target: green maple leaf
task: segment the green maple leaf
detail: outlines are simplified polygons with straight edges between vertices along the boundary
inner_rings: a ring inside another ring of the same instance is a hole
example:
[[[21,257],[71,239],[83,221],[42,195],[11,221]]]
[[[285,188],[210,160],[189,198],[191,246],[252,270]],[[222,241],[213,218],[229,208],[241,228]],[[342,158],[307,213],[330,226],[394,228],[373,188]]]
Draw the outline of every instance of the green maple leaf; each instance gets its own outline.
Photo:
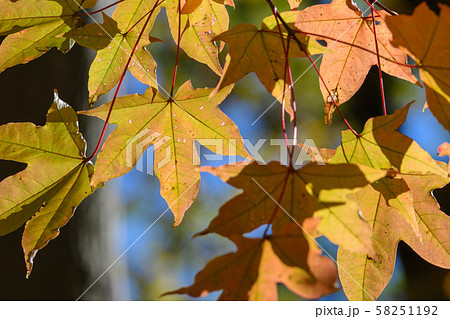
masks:
[[[448,179],[438,175],[429,174],[425,176],[404,176],[411,190],[414,201],[414,211],[418,224],[420,239],[411,228],[397,209],[388,206],[380,193],[370,186],[355,194],[354,200],[358,202],[363,212],[364,217],[368,220],[372,227],[372,243],[379,260],[374,260],[365,254],[353,252],[340,248],[338,252],[338,262],[346,272],[339,271],[342,285],[347,296],[350,300],[369,300],[376,299],[387,285],[392,275],[395,264],[398,241],[404,241],[418,254],[432,264],[444,268],[450,268],[450,217],[443,212],[439,210],[439,206],[430,191],[444,186],[448,183]],[[447,165],[440,163],[443,169]]]
[[[223,44],[218,46],[212,41],[215,36],[227,30],[229,23],[229,17],[223,1],[207,0],[201,0],[199,1],[189,1],[182,7],[181,16],[181,35],[180,48],[190,57],[209,66],[216,74],[221,75],[223,71],[218,58],[218,53],[223,49]],[[167,12],[168,20],[173,39],[177,43],[178,39],[179,21],[178,0],[166,0],[165,5]]]
[[[421,148],[414,140],[398,132],[398,128],[404,123],[411,103],[391,115],[378,117],[368,120],[360,136],[356,136],[349,131],[343,131],[341,145],[329,163],[349,163],[366,165],[373,168],[386,170],[392,176],[378,181],[372,186],[382,194],[389,206],[396,208],[417,235],[420,235],[418,223],[414,209],[413,199],[407,182],[402,176],[424,176],[424,181],[428,175],[432,174],[447,178],[447,172],[437,165],[428,153]]]
[[[117,23],[118,33],[109,35],[113,38],[109,45],[98,51],[89,71],[89,79],[88,84],[90,105],[96,102],[100,96],[110,91],[119,81],[123,73],[140,33],[142,33],[140,41],[136,50],[128,67],[133,76],[143,83],[153,87],[157,87],[156,72],[156,64],[153,58],[146,48],[151,42],[161,41],[157,39],[149,37],[149,33],[152,28],[157,15],[161,8],[161,0],[129,0],[119,3],[111,18]],[[143,30],[147,17],[149,20],[144,30]]]
[[[218,104],[224,100],[231,90],[231,87],[223,90],[210,99],[211,88],[194,89],[189,81],[180,87],[173,99],[166,99],[153,88],[149,88],[143,95],[135,95],[118,98],[109,122],[118,126],[108,138],[99,155],[96,164],[96,172],[93,178],[94,185],[125,174],[133,168],[146,148],[151,145],[155,145],[155,172],[161,182],[161,194],[167,202],[175,216],[175,227],[180,223],[186,210],[190,207],[198,191],[200,173],[194,170],[200,165],[193,141],[205,139],[218,141],[222,148],[215,151],[224,155],[240,155],[244,157],[248,156],[236,125],[218,108]],[[106,104],[98,108],[80,113],[105,119],[111,104]]]
[[[55,101],[48,112],[46,125],[40,127],[30,123],[11,123],[0,126],[0,159],[22,162],[27,164],[26,169],[12,176],[6,178],[0,182],[0,235],[4,235],[17,229],[26,222],[22,243],[27,265],[27,274],[31,272],[34,257],[37,251],[43,248],[51,240],[58,236],[60,228],[65,225],[72,216],[75,209],[82,200],[93,192],[94,188],[90,187],[90,181],[93,174],[93,165],[85,161],[85,156],[86,143],[78,129],[78,120],[76,114],[72,108],[58,98],[55,92]]]
[[[96,0],[77,1],[47,0],[35,0],[21,1],[0,0],[0,35],[8,35],[3,41],[0,46],[0,72],[10,67],[28,62],[39,57],[54,47],[65,53],[71,48],[74,42],[69,38],[63,35],[70,30],[78,27],[81,22],[80,17],[76,15],[78,11],[95,6]]]
[[[388,172],[388,176],[368,186],[351,197],[359,206],[365,219],[370,223],[372,230],[371,239],[377,258],[373,258],[364,253],[350,252],[344,247],[339,247],[338,262],[347,272],[339,272],[347,296],[353,300],[372,300],[379,296],[391,277],[395,262],[396,247],[401,239],[409,244],[417,253],[430,262],[441,267],[450,268],[450,246],[448,240],[450,232],[449,217],[439,211],[439,206],[431,194],[432,190],[446,185],[449,181],[445,164],[437,162],[413,140],[398,132],[398,128],[404,123],[410,104],[391,115],[378,117],[368,120],[362,133],[357,137],[349,131],[343,132],[342,142],[335,155],[328,162],[333,163],[347,163],[362,164],[378,169],[383,169]]]

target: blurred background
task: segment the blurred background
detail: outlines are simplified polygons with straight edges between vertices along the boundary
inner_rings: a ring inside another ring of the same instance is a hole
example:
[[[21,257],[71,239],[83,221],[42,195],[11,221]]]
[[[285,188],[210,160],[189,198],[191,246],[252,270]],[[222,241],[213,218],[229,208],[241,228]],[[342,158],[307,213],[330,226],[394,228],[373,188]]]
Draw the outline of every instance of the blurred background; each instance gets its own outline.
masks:
[[[152,160],[151,147],[142,158],[144,173],[134,169],[126,175],[111,181],[84,201],[59,236],[37,254],[32,275],[25,280],[25,266],[20,242],[23,228],[0,238],[0,300],[74,300],[82,296],[81,300],[192,300],[187,296],[160,297],[161,293],[191,284],[195,275],[212,258],[234,250],[234,245],[218,235],[209,235],[192,240],[193,235],[206,227],[217,214],[219,207],[239,192],[212,175],[202,173],[199,195],[178,228],[172,230],[173,218],[165,202],[159,194],[159,181],[145,165]],[[89,66],[95,55],[94,51],[76,46],[65,55],[54,49],[37,60],[7,70],[0,74],[0,124],[29,121],[39,125],[45,125],[45,116],[53,98],[53,89],[57,89],[61,98],[77,110],[86,109],[88,97],[87,84]],[[275,99],[265,90],[254,74],[250,74],[238,83],[221,108],[238,126],[243,137],[254,144],[258,139],[281,138],[280,105],[275,103],[253,126],[252,124]],[[384,300],[450,300],[450,272],[427,263],[405,244],[400,242],[394,276],[380,298]],[[438,158],[436,149],[442,143],[450,140],[450,134],[434,119],[429,110],[422,111],[425,100],[424,90],[409,83],[383,74],[389,114],[411,101],[416,100],[401,131],[415,140],[436,159],[447,161],[448,158]],[[295,84],[298,111],[299,142],[312,138],[318,147],[336,147],[340,141],[340,131],[347,128],[337,114],[331,127],[325,126],[323,118],[323,102],[319,88],[318,76],[311,67]],[[354,128],[359,132],[368,118],[382,114],[377,71],[373,66],[363,86],[353,98],[342,106],[343,111]],[[164,10],[159,16],[151,33],[164,41],[151,44],[149,49],[158,64],[158,82],[165,88],[169,88],[174,64],[176,46],[170,35]],[[194,87],[215,87],[219,78],[205,66],[191,60],[181,51],[177,86],[192,78]],[[260,25],[262,19],[272,13],[264,0],[236,0],[236,9],[229,8],[230,27],[242,22]],[[96,119],[80,116],[80,128],[88,141],[90,154],[97,143],[103,122]],[[400,13],[411,13],[420,0],[381,0],[387,7]],[[119,95],[142,93],[148,88],[128,74]],[[0,180],[23,169],[26,165],[0,160]],[[444,212],[450,213],[450,186],[433,192]],[[265,143],[259,152],[266,161],[279,158],[279,147]],[[310,66],[306,59],[292,60],[294,80]],[[282,300],[300,299],[280,284],[279,293]],[[331,255],[336,256],[336,247],[321,237],[321,243]],[[347,300],[341,291],[323,298],[327,300]],[[427,4],[438,13],[438,2],[450,5],[449,0],[431,1]],[[288,10],[287,0],[274,1],[280,10]],[[331,1],[311,1],[303,0],[301,8],[316,3],[326,3]],[[220,293],[216,291],[201,300],[215,300]],[[96,104],[101,104],[113,98],[109,93]],[[99,1],[98,9],[113,2]],[[363,1],[356,1],[363,11],[366,7]],[[101,14],[93,17],[101,22]],[[226,48],[221,55],[222,62],[226,53]],[[210,152],[202,147],[202,154]],[[202,157],[202,165],[209,164]]]

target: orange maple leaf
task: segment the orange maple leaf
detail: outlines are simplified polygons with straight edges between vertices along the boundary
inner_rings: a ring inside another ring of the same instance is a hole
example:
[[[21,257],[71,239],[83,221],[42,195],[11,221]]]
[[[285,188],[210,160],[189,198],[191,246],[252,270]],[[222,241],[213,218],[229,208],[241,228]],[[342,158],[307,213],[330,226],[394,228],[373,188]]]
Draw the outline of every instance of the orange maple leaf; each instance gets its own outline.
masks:
[[[327,41],[328,49],[324,54],[320,68],[321,74],[325,82],[326,86],[321,82],[320,86],[322,94],[330,113],[334,112],[332,97],[328,94],[327,86],[338,105],[347,101],[358,91],[372,66],[377,64],[377,57],[374,38],[374,32],[371,18],[363,17],[363,13],[350,1],[342,0],[334,0],[332,3],[312,6],[300,11],[295,24],[298,29],[316,39]],[[392,35],[384,22],[385,14],[380,10],[380,16],[376,17],[376,30],[382,71],[389,74],[416,84],[419,84],[408,66],[400,65],[395,62],[406,63],[407,55],[400,49],[393,46],[390,42]],[[331,114],[329,114],[329,121],[331,124]]]

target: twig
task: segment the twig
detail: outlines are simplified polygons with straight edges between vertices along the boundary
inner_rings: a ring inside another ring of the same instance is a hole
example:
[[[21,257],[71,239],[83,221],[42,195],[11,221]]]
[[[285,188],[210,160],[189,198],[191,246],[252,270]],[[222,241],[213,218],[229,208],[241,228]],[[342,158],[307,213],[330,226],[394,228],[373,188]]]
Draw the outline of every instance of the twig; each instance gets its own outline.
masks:
[[[181,32],[181,0],[178,0],[178,26],[177,45],[176,58],[175,63],[173,76],[170,94],[170,97],[174,96],[173,95],[177,73],[178,64],[180,48]]]

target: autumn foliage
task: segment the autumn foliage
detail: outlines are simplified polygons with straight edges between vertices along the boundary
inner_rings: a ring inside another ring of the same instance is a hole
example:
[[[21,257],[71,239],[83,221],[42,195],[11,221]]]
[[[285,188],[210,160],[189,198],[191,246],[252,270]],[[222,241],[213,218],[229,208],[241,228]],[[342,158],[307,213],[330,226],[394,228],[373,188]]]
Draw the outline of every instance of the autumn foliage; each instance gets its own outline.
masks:
[[[0,126],[0,159],[25,163],[27,168],[0,181],[0,235],[5,235],[25,225],[22,242],[27,271],[30,276],[36,253],[56,237],[83,200],[111,179],[124,175],[134,167],[145,149],[153,144],[155,151],[155,173],[161,184],[161,194],[174,214],[174,227],[178,226],[197,196],[201,172],[211,173],[242,192],[224,204],[205,230],[199,230],[196,236],[216,234],[227,238],[236,245],[236,251],[214,258],[195,277],[193,284],[165,294],[188,294],[195,297],[221,290],[220,300],[277,300],[277,284],[282,284],[303,298],[316,299],[340,289],[337,280],[350,300],[376,300],[392,277],[398,242],[404,241],[425,260],[440,267],[450,268],[450,217],[441,211],[431,192],[450,183],[447,163],[436,161],[413,140],[397,131],[408,115],[409,104],[387,115],[383,84],[383,72],[424,88],[429,109],[442,126],[450,132],[450,7],[442,5],[438,16],[423,3],[409,16],[385,10],[368,0],[369,9],[363,12],[351,0],[336,0],[298,10],[301,0],[289,0],[291,11],[279,12],[271,0],[260,2],[273,12],[257,26],[240,22],[229,29],[228,9],[234,6],[233,0],[124,0],[115,2],[116,7],[111,18],[102,11],[103,23],[85,24],[84,19],[97,0],[0,0],[0,36],[6,36],[0,46],[0,71],[35,59],[54,47],[66,53],[75,43],[98,51],[89,71],[89,110],[79,111],[79,115],[101,118],[105,123],[94,154],[86,154],[86,142],[79,129],[77,113],[55,93],[45,127],[29,123],[10,123]],[[252,72],[279,103],[289,163],[270,162],[267,166],[254,161],[245,146],[238,128],[218,107],[232,92],[234,84]],[[307,59],[318,73],[327,126],[339,115],[348,127],[337,150],[317,149],[289,144],[287,139],[296,137],[298,112],[293,87],[296,75],[291,72],[290,61],[295,58]],[[368,119],[360,134],[352,128],[340,107],[360,89],[372,65],[378,67],[384,115]],[[178,48],[171,88],[161,87],[156,77],[156,63],[151,53],[158,38],[148,36],[161,9],[166,12],[170,32]],[[189,81],[175,88],[180,49],[189,57],[209,67],[220,79],[215,88],[194,88]],[[194,144],[208,139],[221,140],[222,155],[240,156],[247,161],[216,167],[200,167]],[[127,71],[149,87],[145,93],[117,97]],[[323,235],[339,247],[337,259],[333,260],[315,240]],[[310,153],[312,162],[300,167],[295,163],[294,152],[302,147]],[[114,96],[111,102],[98,106],[97,99],[113,89]],[[140,153],[129,153],[129,146],[138,140],[144,145]],[[437,150],[441,156],[450,154],[448,142]],[[259,238],[245,236],[256,229],[262,229]],[[108,124],[118,125],[108,137],[105,133]],[[219,60],[219,52],[228,49],[224,63]],[[312,56],[323,56],[319,67]],[[412,69],[419,69],[420,80],[413,75]],[[294,131],[285,129],[290,118]]]

